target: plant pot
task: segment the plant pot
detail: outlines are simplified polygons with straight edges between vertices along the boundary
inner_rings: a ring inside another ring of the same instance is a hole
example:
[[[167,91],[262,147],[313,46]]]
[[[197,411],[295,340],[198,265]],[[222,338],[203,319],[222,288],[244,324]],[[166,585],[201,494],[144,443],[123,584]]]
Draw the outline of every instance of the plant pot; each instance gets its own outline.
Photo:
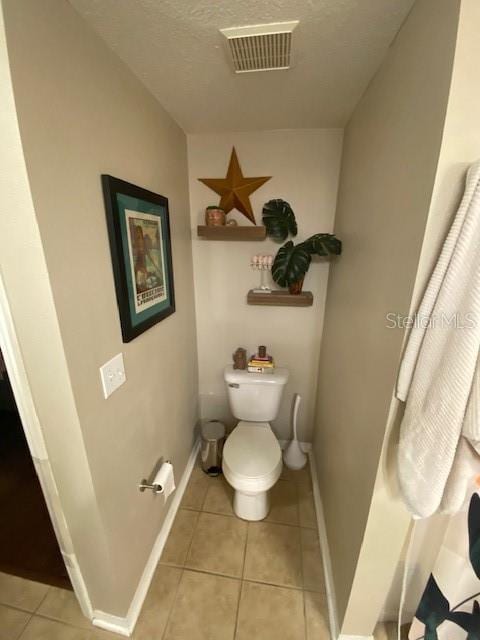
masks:
[[[289,285],[288,290],[289,288],[289,293],[293,295],[299,295],[302,291],[303,284],[304,278],[302,278],[296,282]]]
[[[205,215],[205,222],[207,226],[224,226],[226,223],[226,215],[224,210],[219,207],[210,206],[206,208]]]

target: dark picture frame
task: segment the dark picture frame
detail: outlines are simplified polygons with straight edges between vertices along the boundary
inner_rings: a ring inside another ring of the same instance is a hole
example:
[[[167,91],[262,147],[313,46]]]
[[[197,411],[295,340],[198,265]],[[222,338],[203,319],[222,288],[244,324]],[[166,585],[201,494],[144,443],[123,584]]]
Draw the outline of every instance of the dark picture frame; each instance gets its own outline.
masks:
[[[151,327],[175,312],[175,301],[168,199],[162,196],[117,178],[104,174],[101,178],[106,211],[106,215],[117,302],[119,311],[123,342],[129,342]]]

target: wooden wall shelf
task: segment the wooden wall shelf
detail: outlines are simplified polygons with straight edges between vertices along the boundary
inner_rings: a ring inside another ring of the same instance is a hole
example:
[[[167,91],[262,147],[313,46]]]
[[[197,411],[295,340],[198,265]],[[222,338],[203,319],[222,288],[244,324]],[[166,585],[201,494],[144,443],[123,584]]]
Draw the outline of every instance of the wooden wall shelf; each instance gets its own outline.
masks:
[[[290,306],[303,307],[312,306],[313,302],[313,294],[309,291],[305,291],[297,295],[293,295],[285,290],[274,290],[270,293],[257,292],[250,290],[247,295],[247,304],[252,305],[279,306]]]
[[[199,237],[202,237],[208,240],[236,240],[240,241],[257,240],[262,240],[266,238],[266,228],[263,226],[209,226],[199,225],[197,228],[197,233]]]

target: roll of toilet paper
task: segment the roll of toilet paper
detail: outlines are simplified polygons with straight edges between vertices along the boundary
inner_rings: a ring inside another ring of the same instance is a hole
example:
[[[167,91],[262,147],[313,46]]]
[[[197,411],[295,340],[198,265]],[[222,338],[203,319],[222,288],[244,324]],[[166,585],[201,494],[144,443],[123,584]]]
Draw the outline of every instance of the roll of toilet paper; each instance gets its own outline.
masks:
[[[175,484],[173,467],[170,462],[164,462],[161,466],[155,477],[152,484],[158,487],[157,493],[161,493],[166,501],[169,496],[175,489]]]

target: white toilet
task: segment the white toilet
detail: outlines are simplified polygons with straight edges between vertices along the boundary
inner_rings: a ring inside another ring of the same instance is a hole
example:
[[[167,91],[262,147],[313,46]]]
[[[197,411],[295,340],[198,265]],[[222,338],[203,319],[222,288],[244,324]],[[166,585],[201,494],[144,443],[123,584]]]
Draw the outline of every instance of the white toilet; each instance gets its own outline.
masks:
[[[256,374],[226,366],[224,376],[227,386],[229,402],[232,413],[240,421],[227,439],[223,451],[223,472],[227,481],[234,489],[234,510],[236,515],[245,520],[253,521],[265,519],[269,510],[269,491],[279,478],[282,470],[282,456],[280,447],[269,423],[277,416],[283,391],[288,379],[288,369],[276,368],[272,374]]]

